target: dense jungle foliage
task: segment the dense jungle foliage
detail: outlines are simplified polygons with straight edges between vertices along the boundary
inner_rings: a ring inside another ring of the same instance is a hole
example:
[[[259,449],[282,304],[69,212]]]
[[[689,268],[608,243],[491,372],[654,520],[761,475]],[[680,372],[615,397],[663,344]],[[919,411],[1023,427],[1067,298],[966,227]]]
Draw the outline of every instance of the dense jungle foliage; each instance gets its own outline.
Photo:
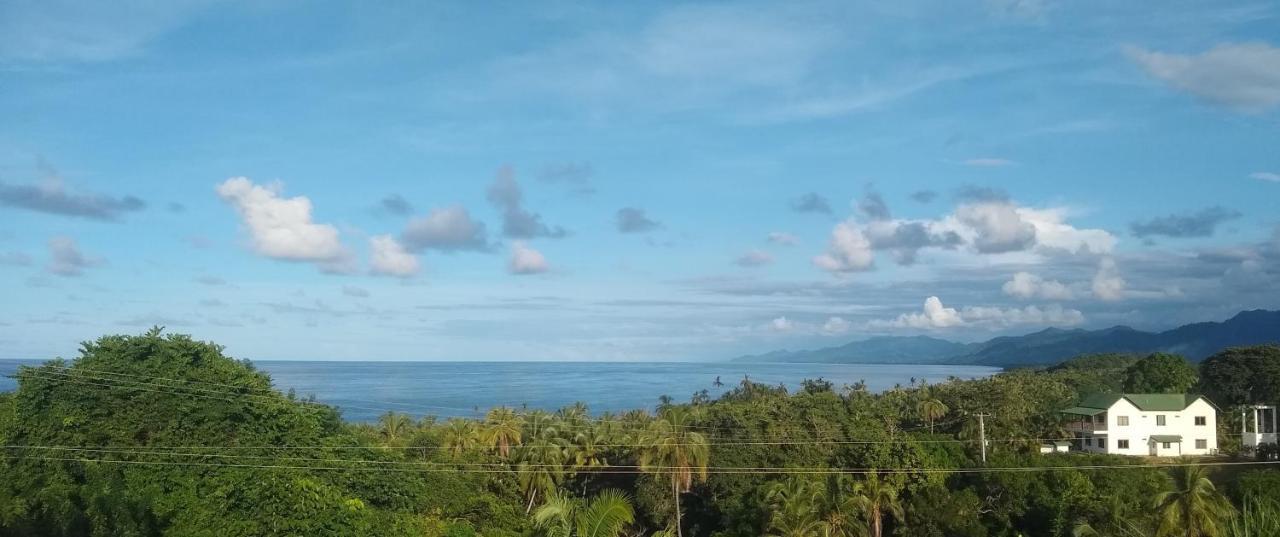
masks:
[[[1276,451],[1242,454],[1229,406],[1276,399],[1280,392],[1280,348],[1229,348],[1196,368],[1177,356],[1089,356],[1041,370],[1014,370],[983,379],[902,386],[882,393],[813,379],[794,392],[746,381],[714,401],[703,391],[680,405],[664,397],[654,411],[638,410],[621,415],[593,415],[581,404],[550,413],[498,407],[473,420],[387,413],[375,424],[346,423],[335,408],[273,389],[269,376],[223,354],[220,346],[154,330],[139,336],[108,336],[84,345],[80,357],[19,370],[17,391],[0,397],[0,536],[314,536],[318,535],[493,536],[539,535],[558,536],[672,535],[737,537],[774,536],[1280,536],[1280,470],[1264,461]],[[1192,461],[1077,454],[1040,454],[1042,443],[1068,437],[1060,411],[1087,392],[1124,390],[1175,391],[1190,387],[1219,398],[1222,457]],[[982,462],[978,414],[986,414],[987,462]]]

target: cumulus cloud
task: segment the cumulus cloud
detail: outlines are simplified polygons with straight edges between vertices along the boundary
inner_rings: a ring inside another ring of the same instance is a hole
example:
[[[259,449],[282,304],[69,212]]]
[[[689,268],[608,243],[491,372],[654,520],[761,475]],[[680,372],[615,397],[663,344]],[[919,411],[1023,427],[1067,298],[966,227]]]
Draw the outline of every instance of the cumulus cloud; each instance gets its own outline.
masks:
[[[760,250],[751,250],[734,259],[735,264],[742,267],[758,267],[770,264],[774,259],[770,253]]]
[[[420,252],[426,250],[434,250],[446,252],[469,251],[488,251],[490,247],[487,240],[487,232],[484,223],[472,219],[465,207],[455,205],[449,207],[432,209],[426,216],[411,219],[401,236],[401,242],[410,252]]]
[[[790,208],[794,211],[800,213],[810,213],[831,214],[832,210],[830,204],[826,198],[814,192],[809,192],[791,201]]]
[[[772,232],[767,235],[766,240],[771,243],[786,246],[790,246],[798,244],[799,240],[796,236],[790,233],[782,232]]]
[[[418,257],[411,253],[398,241],[390,235],[380,235],[369,238],[370,256],[370,269],[374,274],[400,277],[405,278],[417,275],[421,269]]]
[[[1093,278],[1091,287],[1094,296],[1100,300],[1109,301],[1115,301],[1123,299],[1126,293],[1126,282],[1121,276],[1117,266],[1113,259],[1108,257],[1100,260],[1098,270]]]
[[[219,197],[235,208],[249,234],[254,251],[269,258],[288,261],[315,262],[324,270],[334,272],[346,272],[351,262],[351,254],[341,243],[338,229],[331,225],[312,222],[312,203],[305,195],[288,198],[281,197],[283,185],[277,183],[265,186],[256,184],[244,177],[235,177],[226,180],[215,188]]]
[[[1111,253],[1117,242],[1116,237],[1106,230],[1091,228],[1078,228],[1065,222],[1070,212],[1064,208],[1053,208],[1041,209],[1018,207],[1017,212],[1022,220],[1032,225],[1035,229],[1035,237],[1038,247],[1046,253],[1097,254]]]
[[[100,259],[90,257],[82,253],[73,238],[67,237],[53,237],[48,243],[50,258],[47,268],[50,273],[60,276],[73,277],[82,275],[85,269],[93,267],[103,263]]]
[[[1128,47],[1126,51],[1131,59],[1139,65],[1151,76],[1177,89],[1213,103],[1248,112],[1260,112],[1280,104],[1280,49],[1261,42],[1247,43],[1224,43],[1198,54],[1180,54],[1157,52],[1138,47]]]
[[[1002,290],[1007,295],[1022,299],[1071,300],[1075,295],[1068,286],[1056,280],[1047,280],[1028,272],[1018,272],[1013,275],[1012,279],[1002,285]]]
[[[1249,177],[1253,179],[1272,182],[1280,182],[1280,173],[1259,171],[1259,172],[1250,173]]]
[[[963,161],[963,164],[967,166],[978,167],[1004,167],[1016,164],[1015,161],[1003,158],[985,157],[973,158]]]
[[[789,320],[784,316],[780,316],[770,321],[769,326],[772,330],[780,332],[788,332],[794,329],[796,326],[794,322]]]
[[[549,265],[542,253],[528,246],[521,241],[516,241],[512,243],[509,264],[509,273],[522,275],[543,273],[549,271]]]
[[[871,270],[874,265],[874,254],[870,240],[854,221],[843,221],[834,227],[826,252],[813,258],[813,263],[819,268],[835,273],[844,273]]]
[[[831,335],[838,335],[847,333],[852,327],[852,323],[842,317],[834,316],[827,319],[827,321],[822,325],[821,330],[824,334]]]
[[[40,166],[43,176],[41,183],[34,185],[13,185],[0,182],[0,205],[57,215],[76,217],[105,221],[115,221],[125,213],[139,211],[145,208],[146,204],[140,199],[132,196],[116,197],[71,192],[65,186],[62,177],[46,163],[42,161]]]
[[[618,210],[616,214],[616,228],[623,233],[640,233],[650,231],[660,227],[660,223],[647,217],[643,209],[631,207],[625,207]]]
[[[980,202],[961,205],[956,211],[956,217],[963,223],[975,231],[976,235],[973,242],[974,248],[981,253],[1001,253],[1026,250],[1036,243],[1036,227],[1022,218],[1014,204],[1007,202]]]
[[[502,211],[503,219],[503,234],[510,238],[529,239],[540,237],[561,238],[568,233],[561,227],[550,227],[543,222],[540,215],[526,210],[523,206],[523,192],[514,177],[514,170],[509,166],[504,166],[499,169],[494,181],[487,190],[487,200]]]
[[[1212,236],[1216,231],[1218,226],[1224,222],[1242,217],[1240,212],[1220,206],[1212,206],[1194,212],[1178,214],[1172,214],[1143,221],[1135,221],[1130,224],[1131,233],[1137,237],[1163,236],[1175,238],[1202,237]]]
[[[378,208],[384,213],[397,216],[407,216],[413,213],[413,206],[409,201],[399,194],[390,194],[382,199],[379,203]]]
[[[1022,308],[968,307],[959,310],[945,306],[937,296],[931,296],[926,299],[920,312],[900,314],[897,318],[886,321],[874,321],[869,325],[874,328],[899,328],[933,330],[966,326],[983,327],[997,329],[1020,325],[1044,325],[1067,326],[1081,324],[1084,320],[1084,316],[1079,310],[1065,309],[1057,305],[1045,307],[1029,306]]]
[[[909,265],[914,263],[920,250],[931,247],[949,249],[960,245],[963,241],[962,237],[954,231],[943,229],[941,224],[935,222],[913,221],[899,221],[882,220],[870,222],[863,231],[870,241],[874,250],[891,250],[896,262],[902,265]]]

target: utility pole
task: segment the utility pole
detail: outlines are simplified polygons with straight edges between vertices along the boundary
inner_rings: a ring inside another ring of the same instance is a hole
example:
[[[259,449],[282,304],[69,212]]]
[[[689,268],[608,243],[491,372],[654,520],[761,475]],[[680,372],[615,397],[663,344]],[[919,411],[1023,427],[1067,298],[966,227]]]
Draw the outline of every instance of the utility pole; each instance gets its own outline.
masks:
[[[988,414],[983,413],[975,414],[979,421],[979,427],[981,450],[981,459],[983,464],[985,465],[987,461],[987,447],[985,437],[985,427],[984,418],[988,416]]]

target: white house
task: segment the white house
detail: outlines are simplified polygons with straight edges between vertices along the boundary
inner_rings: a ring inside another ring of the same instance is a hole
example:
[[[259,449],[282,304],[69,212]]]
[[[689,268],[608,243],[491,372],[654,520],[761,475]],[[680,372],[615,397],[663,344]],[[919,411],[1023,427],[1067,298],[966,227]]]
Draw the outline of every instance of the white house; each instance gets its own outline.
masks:
[[[1089,452],[1141,456],[1211,455],[1217,452],[1216,406],[1203,396],[1184,394],[1095,394],[1084,398],[1079,405],[1062,411],[1074,418],[1067,427],[1074,435],[1074,449]]]

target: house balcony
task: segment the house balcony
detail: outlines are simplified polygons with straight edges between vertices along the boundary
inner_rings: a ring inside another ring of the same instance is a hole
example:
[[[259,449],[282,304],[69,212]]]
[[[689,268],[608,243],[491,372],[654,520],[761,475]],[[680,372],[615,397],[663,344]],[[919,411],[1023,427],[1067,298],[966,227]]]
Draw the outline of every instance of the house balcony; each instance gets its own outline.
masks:
[[[1072,421],[1066,423],[1066,429],[1071,432],[1099,434],[1107,434],[1107,425],[1105,422],[1099,423],[1084,421]]]

